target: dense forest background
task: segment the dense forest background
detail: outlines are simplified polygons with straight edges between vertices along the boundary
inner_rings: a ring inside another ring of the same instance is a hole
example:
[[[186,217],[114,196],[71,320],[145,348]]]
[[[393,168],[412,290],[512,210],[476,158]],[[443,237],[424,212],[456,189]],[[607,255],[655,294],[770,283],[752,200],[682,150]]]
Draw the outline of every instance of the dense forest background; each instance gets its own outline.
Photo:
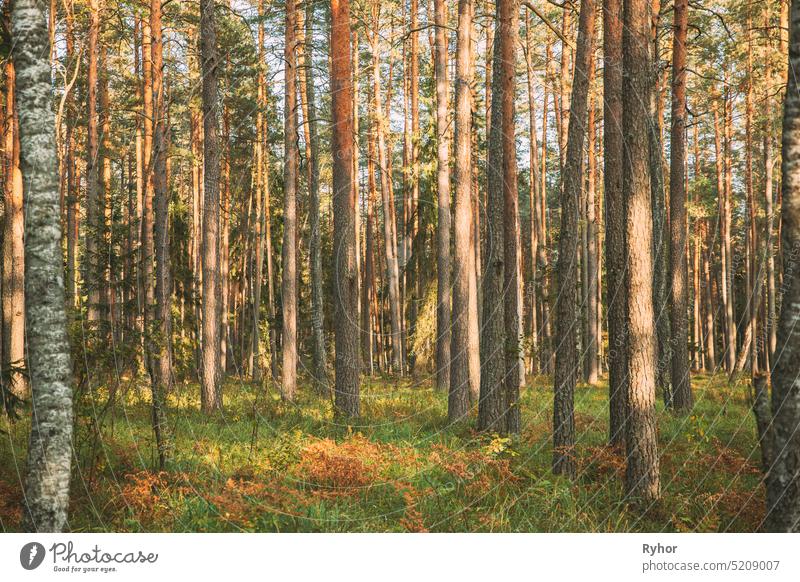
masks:
[[[789,76],[790,2],[741,0],[458,0],[232,0],[228,1],[4,0],[2,15],[2,340],[1,529],[148,530],[742,531],[798,529],[800,510],[792,329],[779,334],[784,295],[794,291],[795,226],[782,211],[791,190],[781,132]],[[40,383],[42,409],[66,411],[57,422],[64,478],[52,490],[31,485],[51,461],[32,462],[40,435],[35,374],[30,363],[32,285],[26,282],[28,185],[19,80],[14,19],[33,14],[48,26],[38,64],[51,70],[49,103],[56,162],[60,264],[65,310],[73,393],[54,403]],[[60,506],[38,522],[37,500],[58,497]]]

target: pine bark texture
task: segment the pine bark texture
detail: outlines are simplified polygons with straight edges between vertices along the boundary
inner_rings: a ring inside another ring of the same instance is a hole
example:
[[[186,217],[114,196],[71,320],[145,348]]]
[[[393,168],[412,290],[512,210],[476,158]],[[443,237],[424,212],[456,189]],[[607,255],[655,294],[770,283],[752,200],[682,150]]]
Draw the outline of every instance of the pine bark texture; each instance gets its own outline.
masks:
[[[202,0],[200,6],[200,34],[204,136],[203,149],[204,171],[204,194],[202,236],[202,259],[203,281],[202,310],[202,407],[205,412],[221,410],[223,405],[221,387],[219,380],[220,371],[219,326],[219,226],[220,190],[219,177],[220,165],[219,134],[219,107],[217,71],[218,61],[216,43],[215,0]]]
[[[693,405],[688,350],[688,325],[687,202],[685,162],[686,150],[686,76],[688,13],[688,0],[676,0],[674,7],[674,28],[672,77],[672,114],[670,158],[670,215],[671,245],[670,255],[671,263],[671,312],[670,325],[672,337],[671,348],[671,362],[672,406],[679,411],[689,411]]]
[[[350,14],[349,0],[331,0],[331,82],[333,127],[332,142],[333,167],[334,267],[333,289],[334,294],[335,358],[335,391],[334,404],[336,413],[343,417],[357,417],[360,413],[359,384],[360,365],[358,319],[354,316],[358,309],[358,286],[356,260],[355,199],[352,194],[353,118],[353,100],[351,71]]]
[[[653,225],[649,158],[641,153],[647,152],[650,144],[648,132],[649,114],[648,105],[652,79],[649,57],[650,29],[650,8],[647,0],[625,0],[623,11],[623,126],[624,143],[623,170],[623,193],[626,205],[627,265],[628,306],[626,322],[629,330],[626,436],[627,469],[625,482],[626,496],[647,503],[660,497],[659,465],[655,408],[656,372],[656,334],[653,307],[653,255],[651,246]]]
[[[574,394],[579,368],[579,363],[576,351],[576,338],[579,327],[577,316],[576,294],[579,205],[584,174],[583,151],[588,112],[588,69],[594,64],[592,59],[595,31],[595,0],[581,0],[575,67],[573,83],[565,162],[563,171],[561,199],[561,229],[557,270],[557,295],[556,318],[553,435],[553,472],[574,478],[576,473],[574,453],[575,437],[574,414]]]
[[[319,173],[319,142],[313,56],[313,43],[314,4],[308,1],[306,5],[304,57],[305,61],[305,89],[307,105],[307,115],[308,165],[310,241],[310,257],[312,316],[312,340],[313,382],[317,392],[321,394],[329,394],[324,331],[324,308],[323,275],[321,248]]]
[[[297,190],[299,168],[297,98],[296,39],[297,6],[295,0],[288,0],[286,8],[284,58],[285,62],[285,79],[284,133],[285,147],[284,182],[284,227],[282,257],[282,296],[283,338],[281,396],[291,402],[295,397],[297,378]]]
[[[451,327],[451,253],[450,249],[451,205],[449,154],[450,156],[448,119],[449,99],[447,67],[448,63],[447,8],[445,0],[435,0],[435,64],[437,160],[437,265],[437,318],[436,341],[436,384],[438,389],[445,391],[449,389],[450,383]]]
[[[475,256],[472,199],[472,120],[471,116],[472,100],[471,87],[473,78],[472,61],[472,0],[458,0],[455,94],[454,165],[453,179],[455,204],[454,213],[454,239],[451,342],[450,385],[448,399],[448,420],[453,422],[463,418],[468,414],[470,405],[470,394],[479,388],[480,381],[480,362],[473,335],[477,335],[477,326],[471,326],[471,310],[476,303]]]

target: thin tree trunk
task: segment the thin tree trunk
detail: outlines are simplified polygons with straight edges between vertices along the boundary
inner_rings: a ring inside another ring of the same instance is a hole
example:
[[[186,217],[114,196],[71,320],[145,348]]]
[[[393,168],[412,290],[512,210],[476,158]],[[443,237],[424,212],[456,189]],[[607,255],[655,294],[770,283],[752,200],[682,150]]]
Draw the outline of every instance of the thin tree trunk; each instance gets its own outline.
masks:
[[[317,125],[317,117],[313,55],[313,25],[315,18],[313,3],[307,1],[306,5],[304,58],[305,62],[305,90],[307,106],[308,175],[310,201],[309,205],[310,223],[310,259],[312,306],[312,344],[313,376],[314,386],[319,394],[329,394],[329,388],[327,375],[324,330],[324,304],[320,222],[319,167],[319,139]]]
[[[448,42],[447,23],[447,6],[445,0],[435,0],[435,56],[437,167],[437,318],[436,345],[436,384],[438,389],[444,391],[449,389],[450,383],[451,327],[451,296],[450,279],[451,269],[450,246],[451,212],[450,207],[450,179],[449,158],[450,154],[448,118],[449,100],[447,67],[448,63],[447,46]]]
[[[376,0],[371,8],[374,28],[371,41],[373,57],[373,112],[377,143],[381,190],[384,217],[385,254],[388,284],[391,327],[392,367],[395,372],[402,374],[404,370],[403,352],[402,313],[400,298],[399,270],[397,249],[398,249],[395,215],[391,189],[391,171],[388,160],[389,156],[384,134],[385,119],[382,114],[380,66],[380,35],[379,31],[380,9]]]
[[[688,0],[676,0],[674,10],[674,27],[672,77],[672,95],[670,165],[671,294],[670,313],[672,372],[671,376],[672,390],[672,407],[678,411],[689,411],[693,406],[688,349],[688,312],[687,301],[688,267],[686,259],[687,201],[685,168],[686,150],[686,74],[688,14]]]
[[[503,174],[502,189],[503,193],[504,257],[504,318],[506,334],[505,351],[505,400],[504,404],[505,430],[510,434],[520,433],[520,414],[519,405],[520,389],[524,376],[523,361],[521,357],[522,331],[521,323],[522,303],[520,276],[521,271],[520,228],[518,201],[517,159],[515,122],[516,68],[519,22],[519,12],[516,0],[510,0],[502,50],[502,132]]]
[[[670,316],[668,305],[669,298],[668,277],[667,269],[669,264],[669,245],[664,177],[663,150],[663,107],[661,102],[659,57],[660,51],[658,29],[661,0],[650,0],[650,62],[652,79],[650,84],[649,107],[649,153],[652,213],[653,219],[653,303],[656,320],[656,383],[662,392],[665,404],[671,407],[672,391],[670,376],[671,348]]]
[[[99,180],[99,157],[97,95],[98,59],[99,52],[98,45],[100,25],[100,0],[90,0],[89,25],[87,55],[88,64],[87,81],[87,133],[86,166],[86,215],[85,266],[84,285],[88,294],[87,317],[90,322],[97,322],[100,318],[99,308],[100,302],[100,282],[99,251],[97,242],[100,225]]]
[[[295,0],[288,0],[286,8],[284,57],[286,70],[285,77],[284,137],[285,141],[284,192],[284,224],[282,262],[282,310],[283,314],[282,369],[281,395],[285,399],[291,401],[295,398],[297,375],[297,222],[296,214],[299,154],[298,147],[297,86],[296,55],[296,32],[297,10]]]
[[[587,328],[585,352],[586,356],[586,374],[587,384],[596,385],[598,381],[599,330],[598,323],[598,248],[596,202],[596,153],[595,148],[596,136],[595,99],[591,94],[595,63],[593,55],[589,71],[589,87],[590,95],[587,130],[587,177],[585,230],[586,234],[586,310]]]
[[[553,436],[553,472],[574,478],[576,474],[576,462],[574,456],[575,437],[574,416],[574,392],[578,376],[579,364],[576,352],[576,336],[578,329],[576,310],[576,273],[579,204],[583,177],[583,149],[588,112],[588,71],[591,66],[595,33],[595,0],[581,0],[575,71],[572,90],[567,152],[562,179],[561,206],[561,229],[557,270],[557,291],[556,318]]]
[[[160,468],[164,467],[171,451],[167,433],[165,397],[171,386],[171,327],[168,240],[168,193],[166,187],[166,119],[163,94],[163,44],[160,0],[151,0],[149,28],[145,30],[146,41],[143,46],[150,51],[145,70],[146,82],[149,74],[151,130],[152,148],[148,175],[149,187],[149,216],[144,222],[148,248],[144,255],[148,277],[148,304],[151,312],[147,329],[150,354],[149,362],[152,391],[153,423]],[[153,283],[152,259],[155,258],[155,282]]]
[[[5,68],[6,86],[5,121],[5,184],[4,193],[2,302],[3,324],[2,368],[11,369],[10,380],[10,389],[16,396],[25,397],[28,391],[28,383],[23,369],[25,365],[25,248],[24,244],[25,226],[23,195],[23,175],[20,166],[19,108],[22,104],[16,93],[16,65],[8,58]],[[13,12],[14,2],[6,7]]]
[[[218,116],[219,107],[217,71],[218,59],[216,43],[215,0],[202,0],[200,7],[200,36],[202,83],[202,99],[204,134],[203,149],[204,171],[204,194],[202,239],[202,270],[203,274],[202,319],[202,408],[207,414],[222,409],[223,403],[221,386],[219,382],[220,369],[219,298],[219,189],[220,155],[218,133]]]

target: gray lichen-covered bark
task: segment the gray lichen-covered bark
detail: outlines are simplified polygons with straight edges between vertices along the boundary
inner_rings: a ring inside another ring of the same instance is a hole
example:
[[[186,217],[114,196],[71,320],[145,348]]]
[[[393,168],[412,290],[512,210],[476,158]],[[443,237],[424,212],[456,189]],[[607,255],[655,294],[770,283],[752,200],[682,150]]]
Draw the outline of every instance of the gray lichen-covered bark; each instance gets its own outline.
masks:
[[[64,297],[64,274],[60,247],[59,190],[55,136],[55,117],[51,106],[52,96],[48,25],[43,4],[36,0],[15,0],[12,13],[13,57],[16,67],[16,86],[20,134],[21,162],[26,202],[26,315],[31,324],[28,330],[28,348],[33,408],[26,477],[24,527],[28,531],[59,532],[65,527],[69,494],[72,424],[72,391],[70,383],[71,370]]]
[[[793,1],[791,7],[788,83],[784,106],[782,146],[782,183],[781,234],[783,249],[784,292],[777,329],[777,343],[772,373],[773,389],[772,395],[774,460],[767,479],[767,529],[776,532],[800,532],[800,383],[797,379],[800,357],[800,277],[798,273],[800,242],[800,98],[797,75],[800,70],[800,2]]]

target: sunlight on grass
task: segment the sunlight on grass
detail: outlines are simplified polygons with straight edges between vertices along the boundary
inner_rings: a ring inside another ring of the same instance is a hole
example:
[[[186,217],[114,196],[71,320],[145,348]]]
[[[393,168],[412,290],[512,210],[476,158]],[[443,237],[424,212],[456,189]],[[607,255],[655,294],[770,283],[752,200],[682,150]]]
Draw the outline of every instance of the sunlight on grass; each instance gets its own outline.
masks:
[[[281,401],[274,387],[265,388],[233,379],[225,386],[225,416],[208,418],[199,412],[199,391],[196,385],[180,385],[169,398],[170,418],[176,453],[167,471],[156,472],[147,386],[136,386],[115,395],[115,404],[102,413],[109,394],[104,388],[79,398],[75,444],[76,464],[69,524],[73,531],[737,531],[755,531],[764,513],[758,454],[745,385],[729,386],[723,376],[694,378],[697,405],[690,415],[674,416],[658,404],[663,500],[654,507],[633,509],[620,500],[625,463],[620,453],[607,447],[607,384],[577,387],[575,399],[579,477],[574,483],[551,475],[552,388],[547,377],[535,377],[522,394],[523,431],[514,439],[475,433],[474,418],[451,427],[446,424],[446,395],[409,380],[365,379],[362,390],[362,418],[348,425],[334,421],[331,402],[317,397],[305,385],[295,404]],[[5,424],[0,449],[0,529],[18,531],[21,517],[18,467],[23,466],[28,423]]]

